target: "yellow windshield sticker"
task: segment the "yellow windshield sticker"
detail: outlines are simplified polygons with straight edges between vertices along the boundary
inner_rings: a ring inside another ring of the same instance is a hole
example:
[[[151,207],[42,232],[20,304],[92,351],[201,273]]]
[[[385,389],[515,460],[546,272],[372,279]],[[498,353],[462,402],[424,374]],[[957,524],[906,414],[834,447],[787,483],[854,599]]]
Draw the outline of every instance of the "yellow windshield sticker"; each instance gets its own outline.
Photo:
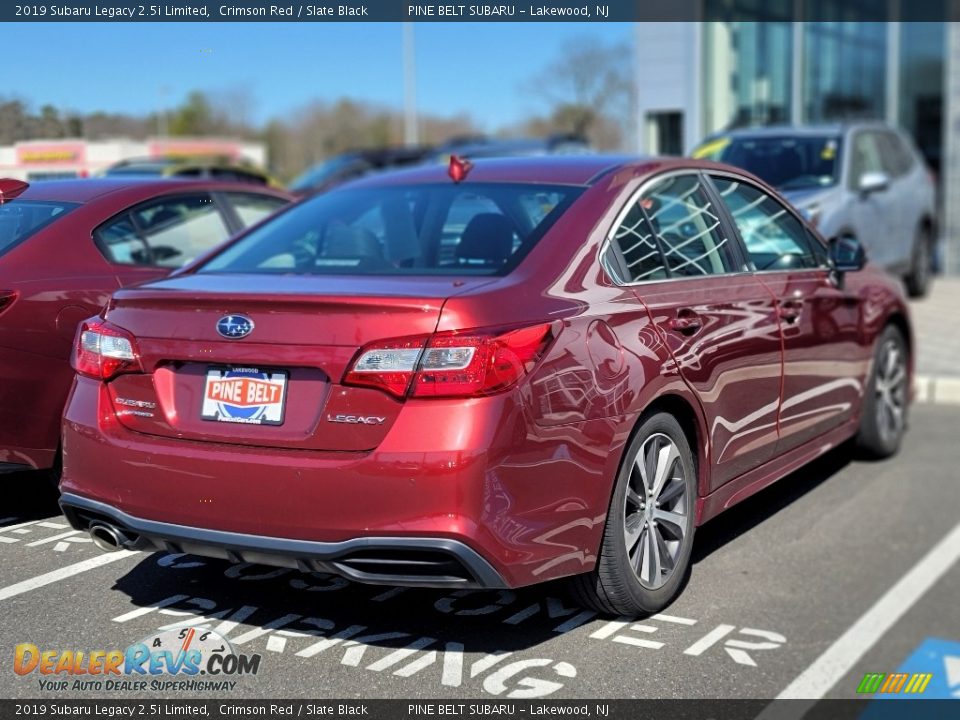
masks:
[[[731,141],[729,137],[722,137],[704,144],[694,150],[691,156],[696,159],[716,159],[722,151]]]

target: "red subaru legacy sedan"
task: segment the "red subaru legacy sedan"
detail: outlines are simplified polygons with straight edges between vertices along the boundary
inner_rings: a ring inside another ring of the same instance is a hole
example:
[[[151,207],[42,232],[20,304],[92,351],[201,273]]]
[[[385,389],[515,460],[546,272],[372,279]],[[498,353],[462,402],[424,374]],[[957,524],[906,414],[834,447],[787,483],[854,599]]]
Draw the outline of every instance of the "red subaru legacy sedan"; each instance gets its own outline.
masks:
[[[60,421],[73,376],[69,362],[77,323],[102,309],[112,292],[121,287],[161,277],[223,241],[236,232],[288,203],[291,197],[277,191],[224,182],[160,180],[136,181],[130,179],[54,181],[32,184],[0,178],[0,432],[0,472],[57,467]]]
[[[366,179],[291,207],[169,279],[116,293],[106,312],[80,326],[74,360],[77,375],[64,418],[62,507],[75,528],[89,530],[99,546],[172,551],[336,573],[365,583],[503,589],[570,575],[580,600],[604,612],[634,614],[663,608],[682,587],[697,526],[851,437],[876,456],[895,453],[904,430],[912,368],[908,313],[898,282],[867,264],[853,241],[829,246],[774,191],[754,177],[726,166],[695,161],[567,157],[478,161],[475,167],[424,168]]]

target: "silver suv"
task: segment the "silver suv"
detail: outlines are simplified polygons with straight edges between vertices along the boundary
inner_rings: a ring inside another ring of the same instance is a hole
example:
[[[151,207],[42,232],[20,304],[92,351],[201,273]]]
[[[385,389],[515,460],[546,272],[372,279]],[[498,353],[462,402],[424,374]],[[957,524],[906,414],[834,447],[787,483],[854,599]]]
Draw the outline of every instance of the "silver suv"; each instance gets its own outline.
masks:
[[[809,218],[826,238],[854,237],[866,248],[869,259],[903,278],[912,298],[925,295],[929,287],[936,241],[935,185],[927,166],[911,140],[901,131],[878,122],[820,126],[752,128],[711,136],[694,151],[694,157],[714,159],[740,167],[773,184],[796,208]]]

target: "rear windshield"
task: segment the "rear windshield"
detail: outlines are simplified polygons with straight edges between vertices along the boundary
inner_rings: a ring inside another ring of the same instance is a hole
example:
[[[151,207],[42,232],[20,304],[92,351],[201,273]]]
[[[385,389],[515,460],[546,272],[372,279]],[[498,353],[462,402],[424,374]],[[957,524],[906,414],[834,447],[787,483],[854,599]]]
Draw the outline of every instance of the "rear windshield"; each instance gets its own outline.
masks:
[[[783,191],[827,187],[837,183],[841,167],[840,160],[841,140],[837,135],[817,136],[747,137],[734,137],[727,142],[717,141],[703,148],[714,152],[699,152],[702,157],[710,157],[746,170],[761,178],[771,185]]]
[[[0,255],[26,239],[47,225],[60,218],[77,205],[69,203],[36,201],[19,199],[0,204]]]
[[[584,189],[580,187],[525,184],[443,184],[336,190],[292,207],[236,242],[202,266],[197,272],[242,273],[377,275],[503,275],[513,269]]]

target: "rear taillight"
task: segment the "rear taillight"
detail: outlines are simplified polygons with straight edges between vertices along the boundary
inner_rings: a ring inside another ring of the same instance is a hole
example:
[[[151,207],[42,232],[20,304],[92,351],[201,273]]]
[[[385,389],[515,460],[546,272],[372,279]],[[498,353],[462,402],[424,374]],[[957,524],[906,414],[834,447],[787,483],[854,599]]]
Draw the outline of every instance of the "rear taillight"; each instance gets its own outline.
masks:
[[[349,385],[368,386],[384,390],[398,397],[405,396],[427,340],[429,336],[418,336],[391,340],[380,341],[364,347],[345,375],[343,383]]]
[[[10,307],[16,299],[17,295],[16,291],[10,290],[0,290],[0,313],[2,313]]]
[[[102,380],[107,380],[123,373],[142,372],[135,338],[128,332],[97,317],[83,322],[78,328],[72,365],[79,374]]]
[[[399,397],[475,397],[494,394],[508,389],[534,368],[553,338],[552,327],[549,323],[517,329],[493,331],[459,331],[438,333],[429,338],[421,336],[373,343],[363,348],[344,377],[343,384],[376,387]]]

